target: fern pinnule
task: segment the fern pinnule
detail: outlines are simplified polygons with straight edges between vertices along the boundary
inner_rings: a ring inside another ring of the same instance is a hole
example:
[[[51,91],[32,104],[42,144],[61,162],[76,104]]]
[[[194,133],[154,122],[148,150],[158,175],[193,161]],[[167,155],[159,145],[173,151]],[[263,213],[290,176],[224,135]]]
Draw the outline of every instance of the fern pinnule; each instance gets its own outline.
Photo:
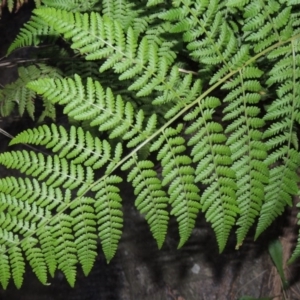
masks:
[[[134,193],[136,197],[135,205],[142,215],[144,214],[153,236],[157,243],[159,249],[162,247],[167,231],[168,222],[169,218],[167,208],[168,199],[165,192],[162,188],[162,185],[157,173],[153,169],[154,165],[151,161],[139,160],[135,154],[133,157],[122,166],[122,170],[130,169],[127,180],[132,183],[134,188]]]

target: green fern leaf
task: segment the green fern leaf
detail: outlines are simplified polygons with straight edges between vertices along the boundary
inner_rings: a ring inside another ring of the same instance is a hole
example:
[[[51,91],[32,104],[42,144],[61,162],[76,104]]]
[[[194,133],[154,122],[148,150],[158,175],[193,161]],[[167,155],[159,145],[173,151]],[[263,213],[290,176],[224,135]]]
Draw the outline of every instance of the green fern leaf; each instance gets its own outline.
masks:
[[[27,83],[38,78],[42,78],[50,76],[58,79],[61,75],[61,71],[55,68],[47,66],[43,64],[38,64],[37,66],[33,65],[26,68],[25,67],[21,67],[18,69],[19,77],[15,82],[7,85],[5,87],[0,94],[0,105],[1,109],[0,112],[2,116],[7,116],[11,114],[16,103],[18,106],[19,115],[23,116],[25,111],[27,111],[30,117],[34,119],[35,110],[34,101],[36,94],[34,91],[28,89],[26,86]],[[55,112],[52,105],[44,100],[45,110],[42,114],[44,117],[48,116],[55,120]],[[44,120],[40,117],[40,121]]]
[[[126,170],[132,168],[128,176],[128,181],[132,182],[134,189],[135,187],[134,193],[137,197],[135,201],[135,205],[140,212],[144,214],[153,236],[157,243],[159,249],[161,248],[165,239],[167,228],[169,218],[167,208],[168,199],[165,192],[162,189],[162,185],[157,174],[153,169],[154,165],[151,161],[138,161],[136,154],[126,164],[122,166],[122,170]]]
[[[98,1],[99,0],[89,0],[85,1],[77,0],[43,0],[42,2],[48,7],[52,7],[58,9],[62,9],[68,11],[74,12],[79,11],[83,12],[92,10]]]
[[[237,188],[235,182],[235,174],[230,167],[232,163],[231,152],[228,146],[224,145],[226,138],[224,131],[221,125],[215,122],[211,121],[214,111],[220,104],[219,98],[208,97],[202,100],[195,109],[185,116],[185,121],[194,121],[186,130],[186,134],[192,135],[188,143],[189,146],[193,146],[191,153],[193,158],[193,162],[197,164],[195,181],[203,183],[206,187],[201,198],[201,204],[207,220],[212,223],[217,239],[220,253],[222,252],[225,246],[231,229],[235,222],[235,219],[239,210],[237,206],[235,192]]]
[[[97,237],[95,225],[96,225],[96,217],[95,212],[93,207],[95,200],[91,198],[82,197],[74,200],[70,207],[73,211],[69,214],[73,218],[72,222],[75,239],[74,243],[77,247],[77,253],[79,261],[82,266],[84,274],[87,276],[90,272],[94,264],[97,254],[96,250],[97,248]]]
[[[191,160],[189,156],[182,154],[187,149],[184,145],[184,139],[179,135],[182,130],[182,125],[178,125],[177,129],[171,128],[167,128],[161,135],[158,140],[150,149],[151,152],[160,147],[157,158],[161,163],[163,168],[162,173],[163,178],[162,185],[164,186],[168,185],[168,192],[170,199],[169,201],[172,207],[171,215],[176,216],[179,226],[179,233],[180,239],[178,247],[180,249],[190,236],[195,225],[195,220],[200,208],[200,202],[199,189],[194,183],[195,180],[194,175],[195,171],[191,165]]]
[[[274,121],[264,134],[267,139],[267,145],[269,149],[275,151],[266,159],[266,163],[271,166],[275,163],[281,162],[281,165],[272,168],[270,174],[270,182],[266,189],[266,201],[263,206],[257,227],[255,239],[270,225],[275,218],[283,212],[286,205],[292,205],[292,195],[296,194],[298,190],[297,184],[299,180],[297,173],[297,169],[300,163],[300,156],[298,150],[298,142],[293,143],[293,136],[296,135],[295,124],[299,123],[299,97],[300,93],[296,83],[299,82],[299,72],[297,71],[299,67],[299,46],[297,42],[292,41],[288,47],[284,47],[281,52],[280,59],[276,65],[271,71],[268,81],[270,85],[280,84],[278,91],[278,97],[269,107],[264,119]],[[280,85],[285,77],[278,76],[286,71],[287,67],[289,70],[289,75],[285,82],[293,82],[294,84]],[[275,57],[271,51],[270,58]],[[278,51],[274,50],[277,56]]]
[[[7,254],[6,255],[7,250],[5,246],[6,245],[1,245],[0,250],[0,266],[1,264],[0,273],[0,281],[2,286],[4,290],[6,289],[9,282],[10,276],[11,278],[10,267],[9,258]]]
[[[178,69],[175,65],[171,70],[170,65],[174,62],[175,54],[173,50],[171,55],[165,51],[159,51],[159,44],[144,37],[141,41],[138,47],[136,47],[138,37],[129,27],[126,33],[117,21],[113,20],[106,16],[102,18],[99,14],[93,13],[86,15],[47,8],[43,8],[34,10],[36,15],[44,20],[67,39],[72,39],[72,48],[79,50],[81,54],[85,55],[87,60],[98,60],[105,59],[104,63],[100,68],[101,73],[108,68],[113,68],[116,73],[121,73],[118,80],[131,79],[135,81],[127,88],[130,90],[138,90],[137,95],[139,97],[147,96],[163,84],[166,89],[164,82],[168,72],[172,73]],[[176,85],[181,83],[178,78],[176,81],[169,84],[168,90],[171,90],[175,94],[177,99],[186,95],[182,94],[176,93]],[[171,52],[171,46],[167,47]],[[164,99],[165,103],[169,99]]]
[[[263,161],[267,156],[267,147],[261,142],[262,138],[262,134],[258,131],[264,124],[263,120],[259,117],[260,109],[253,105],[260,99],[256,97],[262,88],[257,80],[250,80],[253,72],[253,68],[249,69],[249,74],[246,66],[234,79],[240,81],[238,86],[225,97],[224,101],[229,103],[224,110],[226,114],[223,120],[234,119],[234,121],[226,127],[225,133],[230,133],[227,143],[232,153],[233,166],[232,167],[236,174],[237,179],[237,201],[240,211],[240,216],[236,224],[240,226],[237,230],[237,248],[241,245],[248,231],[253,224],[257,216],[259,215],[264,197],[264,185],[268,183],[269,177],[269,172],[267,166]],[[259,78],[258,72],[254,77]],[[251,95],[255,95],[254,99]]]
[[[59,157],[62,158],[72,159],[72,164],[82,164],[87,167],[88,165],[94,169],[99,169],[109,161],[111,154],[110,155],[111,150],[110,146],[106,140],[99,141],[100,139],[92,136],[89,132],[84,132],[82,128],[71,126],[69,133],[61,126],[58,127],[52,123],[50,128],[45,125],[33,129],[29,129],[17,135],[10,143],[10,145],[21,143],[39,145],[44,145],[47,149],[52,148],[52,152],[59,152]]]
[[[76,246],[72,232],[72,226],[73,218],[65,214],[58,214],[55,219],[54,217],[50,223],[51,227],[51,233],[55,242],[55,254],[59,269],[63,272],[67,280],[71,287],[74,287],[75,281],[76,272],[77,256],[77,251]]]
[[[79,76],[75,75],[75,80],[70,79],[56,80],[49,79],[39,80],[30,83],[26,86],[42,95],[49,101],[65,105],[64,112],[77,120],[90,120],[90,126],[97,126],[100,131],[110,131],[110,138],[122,137],[125,139],[132,139],[128,144],[129,147],[133,147],[146,139],[152,134],[155,129],[154,125],[156,125],[154,114],[146,124],[145,119],[142,109],[136,113],[130,102],[125,103],[119,95],[115,98],[110,88],[105,91],[98,82],[94,82],[89,77],[87,81],[87,87],[85,88]],[[135,135],[135,140],[132,140]]]
[[[278,1],[269,2],[251,1],[245,8],[245,14],[244,12],[245,22],[243,29],[246,34],[246,41],[252,42],[252,46],[255,52],[258,53],[266,48],[271,45],[284,39],[288,39],[292,34],[292,24],[290,16],[291,14],[291,7],[287,7],[283,8]]]
[[[7,51],[7,55],[11,54],[15,50],[21,47],[30,46],[36,46],[47,39],[50,42],[54,42],[58,38],[58,34],[53,30],[54,29],[41,19],[33,15],[30,20],[25,24],[23,28],[21,28],[20,32],[14,41],[10,46]]]
[[[44,256],[40,248],[36,246],[38,242],[38,240],[32,237],[30,237],[25,239],[21,242],[21,246],[34,272],[41,283],[46,284],[47,282],[47,267],[45,261]]]
[[[96,213],[99,235],[103,251],[107,261],[109,263],[112,258],[115,255],[122,232],[123,222],[123,214],[121,208],[121,198],[119,194],[120,189],[115,185],[123,181],[119,176],[110,175],[112,176],[107,176],[102,180],[92,187],[92,191],[96,192],[95,199],[95,213]]]
[[[55,240],[52,234],[51,233],[51,227],[49,226],[41,226],[37,231],[37,235],[41,246],[42,252],[43,252],[48,269],[51,276],[53,278],[55,274],[55,270],[57,269],[57,261],[55,253]]]

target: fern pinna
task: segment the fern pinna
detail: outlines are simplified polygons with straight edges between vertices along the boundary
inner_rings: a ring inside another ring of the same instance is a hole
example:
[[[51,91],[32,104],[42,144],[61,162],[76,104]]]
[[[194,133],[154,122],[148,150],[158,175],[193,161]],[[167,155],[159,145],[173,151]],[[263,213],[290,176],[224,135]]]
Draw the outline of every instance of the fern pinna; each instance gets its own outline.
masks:
[[[29,110],[28,102],[36,93],[43,98],[45,109],[43,116],[56,117],[48,112],[47,107],[63,106],[63,111],[70,119],[79,122],[68,129],[55,125],[44,125],[22,132],[11,141],[11,146],[20,143],[44,147],[49,155],[27,150],[10,151],[0,154],[0,163],[8,168],[15,168],[22,173],[22,177],[5,177],[0,180],[1,213],[0,222],[0,282],[5,289],[11,276],[18,288],[22,285],[26,259],[42,283],[47,284],[47,274],[54,276],[55,269],[60,269],[73,287],[78,263],[86,276],[90,271],[96,258],[98,237],[107,261],[111,260],[116,253],[123,227],[122,198],[119,184],[126,178],[134,189],[136,208],[144,215],[159,249],[163,246],[170,216],[174,216],[178,222],[179,238],[178,247],[182,247],[192,234],[199,211],[204,212],[206,219],[213,227],[220,252],[224,249],[233,226],[237,226],[237,248],[241,246],[250,228],[258,221],[255,238],[259,236],[292,201],[292,196],[298,193],[298,176],[296,172],[300,162],[297,133],[300,101],[299,66],[299,15],[296,1],[203,1],[176,0],[171,3],[151,0],[134,5],[128,1],[90,1],[85,5],[75,7],[67,1],[47,1],[43,2],[8,50],[12,51],[21,46],[36,45],[50,36],[56,40],[62,37],[70,43],[73,54],[81,59],[77,74],[73,75],[67,62],[58,73],[53,65],[49,75],[19,85],[24,94],[31,93],[30,99],[23,97],[21,111]],[[300,241],[291,259],[295,260],[300,253]],[[12,93],[8,109],[15,97]],[[92,77],[86,75],[90,67]]]

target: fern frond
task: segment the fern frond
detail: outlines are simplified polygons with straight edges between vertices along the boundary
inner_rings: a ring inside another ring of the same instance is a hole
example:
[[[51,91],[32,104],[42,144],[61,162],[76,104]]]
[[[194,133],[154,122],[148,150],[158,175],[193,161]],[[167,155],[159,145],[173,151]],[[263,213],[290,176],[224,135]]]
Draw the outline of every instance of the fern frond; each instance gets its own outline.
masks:
[[[19,106],[18,107],[19,116],[23,116],[25,110],[33,120],[35,117],[35,107],[34,103],[36,95],[34,91],[28,89],[26,85],[33,80],[50,76],[56,78],[61,78],[61,73],[58,69],[42,64],[38,64],[36,65],[32,65],[28,67],[21,67],[18,69],[19,77],[15,82],[7,85],[5,87],[0,94],[0,112],[2,116],[7,116],[11,114],[15,105]],[[52,104],[45,100],[44,105],[45,109],[40,118],[40,121],[47,116],[55,120],[55,110]]]
[[[40,153],[37,154],[32,151],[28,152],[24,150],[22,151],[15,151],[3,153],[0,154],[0,163],[8,168],[18,169],[22,173],[36,177],[40,180],[45,180],[46,184],[55,187],[62,186],[71,190],[77,188],[80,184],[81,188],[78,193],[89,185],[93,177],[93,172],[91,168],[87,166],[86,171],[81,165],[77,165],[70,163],[65,159],[60,159],[57,155],[53,156],[48,156],[46,157]]]
[[[84,274],[87,276],[90,272],[94,264],[97,254],[96,250],[97,248],[96,220],[95,211],[93,207],[95,200],[91,198],[85,197],[79,197],[73,201],[70,207],[73,211],[69,214],[73,218],[72,222],[75,239],[74,242],[77,248],[77,253],[80,264],[81,263]]]
[[[243,30],[245,34],[246,41],[250,42],[255,52],[258,53],[274,43],[285,40],[291,37],[293,32],[292,28],[291,15],[291,6],[284,7],[277,1],[268,2],[260,1],[251,1],[245,8],[244,16],[245,20],[245,25],[243,26]]]
[[[1,264],[0,273],[0,282],[4,290],[6,289],[9,282],[10,276],[11,278],[10,265],[9,258],[7,254],[6,255],[7,249],[5,245],[1,245],[0,248],[0,266]]]
[[[53,29],[53,28],[44,21],[36,16],[32,16],[30,20],[21,28],[20,32],[17,36],[14,41],[10,46],[7,51],[7,55],[11,54],[15,50],[22,47],[29,46],[36,46],[41,43],[45,41],[54,42],[59,36]]]
[[[50,222],[51,228],[51,233],[55,242],[55,254],[58,266],[58,267],[64,274],[70,286],[74,287],[75,281],[76,272],[77,256],[77,252],[75,240],[74,236],[72,233],[72,226],[73,218],[66,214],[59,214]]]
[[[100,68],[100,73],[108,69],[112,69],[119,75],[119,80],[133,80],[133,83],[127,88],[131,91],[137,91],[137,97],[143,97],[148,95],[156,90],[163,91],[167,91],[156,101],[161,104],[173,100],[184,98],[189,87],[185,84],[179,91],[176,91],[176,86],[182,84],[178,74],[178,67],[174,66],[170,68],[175,58],[174,51],[172,56],[167,52],[158,50],[160,46],[155,42],[144,37],[138,45],[138,35],[130,28],[125,32],[116,20],[112,20],[105,16],[102,18],[99,14],[93,13],[89,15],[78,14],[47,8],[34,10],[36,14],[68,39],[72,39],[72,48],[79,50],[81,54],[85,56],[87,60],[99,60],[104,59],[105,61]],[[164,82],[167,76],[171,77],[167,86]]]
[[[259,117],[260,109],[256,104],[260,101],[260,92],[262,88],[258,80],[254,79],[261,77],[261,72],[257,72],[253,73],[253,67],[246,67],[237,74],[233,81],[237,83],[236,88],[227,95],[224,100],[228,104],[224,110],[225,115],[223,120],[231,120],[225,131],[229,136],[226,143],[231,149],[233,163],[232,167],[236,174],[237,180],[237,201],[240,212],[240,216],[236,224],[240,226],[237,230],[237,248],[241,245],[248,231],[253,224],[257,216],[259,215],[264,197],[264,185],[268,183],[269,177],[269,171],[267,165],[264,161],[267,156],[267,147],[262,141],[262,133],[258,130],[264,126],[264,121]],[[222,88],[228,88],[227,84]]]
[[[79,12],[91,11],[94,7],[99,1],[97,0],[88,0],[84,1],[80,0],[42,0],[43,4],[47,6],[48,7],[50,7],[58,9],[62,9],[67,11],[74,12],[81,11]]]
[[[166,235],[168,222],[169,218],[167,208],[168,199],[156,172],[153,170],[154,164],[150,161],[140,160],[140,162],[135,154],[133,157],[122,166],[122,171],[131,168],[127,181],[132,182],[134,189],[135,187],[134,193],[137,197],[135,201],[135,205],[140,212],[144,214],[153,236],[157,243],[159,250],[162,246]]]
[[[298,190],[297,184],[299,181],[297,170],[300,164],[300,155],[298,149],[298,145],[297,132],[295,126],[300,122],[300,106],[299,101],[300,91],[298,86],[300,81],[299,68],[300,50],[298,41],[292,41],[288,47],[283,47],[280,52],[279,60],[271,71],[268,81],[270,86],[278,86],[277,94],[278,98],[269,106],[265,118],[266,121],[272,121],[271,126],[265,131],[264,135],[267,139],[266,143],[269,149],[274,152],[266,158],[265,163],[271,167],[270,178],[269,184],[266,188],[266,201],[263,205],[255,236],[257,238],[272,222],[275,218],[283,212],[286,205],[292,205],[292,195],[296,194]],[[269,56],[271,58],[278,55],[278,51],[274,50]],[[273,167],[278,161],[280,165]],[[287,77],[281,74],[287,74],[288,69],[288,73]],[[296,136],[296,143],[293,141]]]
[[[196,61],[207,66],[212,70],[217,70],[212,66],[217,66],[218,70],[210,80],[210,84],[217,82],[222,77],[242,64],[248,57],[248,47],[238,47],[238,39],[231,27],[226,21],[224,15],[224,11],[217,1],[212,1],[180,1],[175,1],[173,5],[176,7],[160,14],[161,18],[172,22],[173,26],[170,32],[183,34],[183,39],[187,44],[187,48],[191,57]]]
[[[42,251],[44,255],[48,270],[52,278],[53,278],[55,274],[55,270],[57,269],[57,261],[55,253],[55,240],[52,234],[51,233],[51,228],[48,224],[47,226],[42,226],[37,230],[37,234],[41,247]]]
[[[61,126],[57,126],[52,123],[50,128],[45,125],[33,129],[29,129],[17,135],[10,143],[10,145],[21,143],[39,145],[44,145],[47,149],[52,148],[52,152],[59,152],[59,157],[61,158],[72,159],[72,164],[82,164],[87,167],[88,166],[94,169],[98,169],[100,168],[111,160],[111,145],[105,140],[101,141],[98,137],[94,137],[88,132],[84,132],[82,128],[72,126],[69,131]]]
[[[12,277],[16,287],[19,288],[21,287],[23,281],[25,270],[25,264],[21,249],[19,246],[20,241],[17,235],[16,235],[11,232],[9,232],[5,229],[0,228],[0,241],[3,246],[4,244],[3,251],[6,247],[8,255],[6,256],[5,252],[1,252],[1,260],[7,261],[7,256],[8,256],[10,265],[10,269]],[[1,281],[1,284],[4,285],[6,281],[10,276],[9,272],[8,274],[3,274],[2,278],[3,278],[4,282]]]
[[[21,242],[21,246],[32,269],[41,283],[46,284],[47,282],[47,265],[46,265],[44,256],[40,248],[35,246],[38,244],[38,240],[36,238],[30,237],[25,239]]]
[[[216,235],[220,252],[222,252],[225,246],[232,227],[235,223],[235,219],[239,211],[236,201],[236,193],[235,173],[231,168],[232,161],[231,157],[231,152],[228,146],[223,144],[226,140],[222,126],[216,122],[212,121],[214,110],[221,104],[218,98],[209,97],[202,100],[195,109],[185,116],[185,121],[190,121],[193,123],[187,128],[185,133],[191,135],[188,145],[193,147],[192,152],[193,162],[197,164],[195,175],[195,181],[206,185],[207,186],[202,195],[201,200],[202,210],[207,213],[205,215],[207,221],[211,222]]]
[[[97,220],[99,235],[103,251],[108,264],[115,254],[117,249],[120,238],[122,233],[123,221],[123,214],[121,208],[121,198],[119,194],[120,189],[115,185],[123,181],[119,176],[112,175],[110,176],[106,176],[103,180],[98,182],[98,184],[94,185],[91,190],[96,193],[95,197],[96,201],[95,204],[95,209]]]
[[[161,161],[163,178],[162,185],[164,186],[168,185],[169,202],[172,207],[171,215],[175,216],[179,224],[179,233],[180,239],[178,247],[180,249],[190,236],[195,225],[195,220],[201,207],[200,203],[199,188],[194,184],[195,178],[195,170],[191,165],[192,161],[190,157],[184,154],[186,148],[184,144],[186,140],[180,135],[183,127],[181,123],[176,129],[170,127],[165,130],[153,144],[150,149],[150,151],[158,151],[157,159]]]
[[[117,1],[103,0],[102,3],[102,15],[108,17],[112,19],[118,20],[124,30],[126,30],[130,27],[135,27],[135,24],[138,20],[141,28],[136,28],[139,32],[143,31],[143,28],[147,28],[148,23],[144,23],[145,18],[140,17],[139,14],[143,11],[138,7],[142,4],[138,3],[132,3],[128,1],[124,0]]]
[[[145,140],[152,134],[156,127],[156,115],[152,115],[146,122],[142,109],[136,112],[130,102],[125,103],[119,95],[115,98],[109,87],[105,92],[99,82],[92,81],[89,77],[85,88],[80,78],[77,74],[74,80],[70,79],[54,80],[50,79],[38,80],[32,82],[27,85],[29,88],[44,96],[49,101],[65,105],[64,112],[75,119],[80,120],[90,121],[90,126],[98,126],[99,131],[110,131],[109,136],[111,139],[121,137],[125,140],[130,140],[127,147],[133,147]]]

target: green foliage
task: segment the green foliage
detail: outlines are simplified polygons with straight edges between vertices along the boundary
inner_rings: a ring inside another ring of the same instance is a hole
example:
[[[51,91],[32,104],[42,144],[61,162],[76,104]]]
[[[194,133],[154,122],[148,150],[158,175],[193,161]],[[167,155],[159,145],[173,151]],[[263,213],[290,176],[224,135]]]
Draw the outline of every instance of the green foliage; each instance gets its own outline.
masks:
[[[237,248],[241,246],[249,230],[257,222],[255,239],[283,212],[286,205],[292,205],[292,197],[298,193],[298,180],[297,170],[300,164],[298,136],[300,95],[300,36],[299,9],[295,1],[202,1],[176,0],[171,3],[166,1],[75,1],[49,1],[44,0],[12,44],[8,52],[23,46],[37,45],[45,41],[54,43],[51,51],[55,53],[58,45],[70,44],[70,48],[61,46],[54,60],[49,59],[49,66],[41,65],[20,69],[20,79],[2,90],[2,114],[10,114],[17,100],[21,116],[26,111],[34,117],[33,100],[36,94],[42,97],[45,108],[42,117],[55,117],[55,106],[62,105],[64,114],[77,123],[68,129],[53,124],[41,126],[21,132],[9,144],[26,144],[44,148],[49,154],[25,150],[11,151],[0,154],[0,163],[6,167],[16,169],[21,173],[21,177],[7,177],[0,179],[0,282],[5,289],[12,276],[17,287],[21,287],[26,259],[41,282],[46,285],[48,272],[52,277],[57,268],[63,272],[72,287],[75,283],[77,263],[81,265],[85,276],[89,273],[95,261],[98,237],[107,261],[111,260],[116,253],[123,225],[121,182],[125,177],[134,190],[136,208],[144,215],[158,247],[162,247],[167,234],[169,217],[174,216],[179,224],[179,249],[186,243],[193,231],[200,210],[214,230],[220,253],[225,249],[232,227],[236,228]],[[300,241],[291,260],[300,255]]]
[[[0,92],[0,114],[3,116],[9,116],[13,111],[16,104],[18,107],[19,116],[24,116],[25,110],[32,119],[36,118],[35,117],[35,103],[36,93],[30,90],[25,86],[31,81],[39,78],[50,77],[57,78],[61,77],[61,73],[59,69],[48,66],[44,64],[37,64],[35,65],[31,65],[27,67],[19,67],[18,72],[19,78],[14,82],[5,86]],[[44,109],[38,120],[43,121],[46,116],[54,120],[55,120],[56,114],[55,109],[52,103],[46,100],[43,101]]]

